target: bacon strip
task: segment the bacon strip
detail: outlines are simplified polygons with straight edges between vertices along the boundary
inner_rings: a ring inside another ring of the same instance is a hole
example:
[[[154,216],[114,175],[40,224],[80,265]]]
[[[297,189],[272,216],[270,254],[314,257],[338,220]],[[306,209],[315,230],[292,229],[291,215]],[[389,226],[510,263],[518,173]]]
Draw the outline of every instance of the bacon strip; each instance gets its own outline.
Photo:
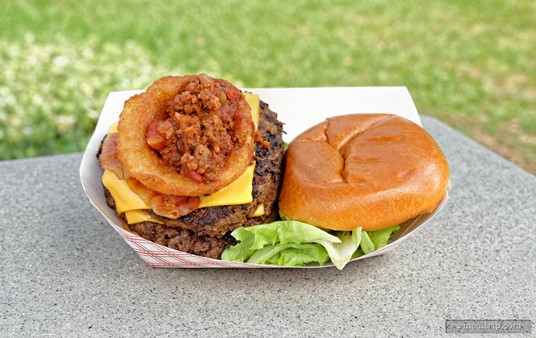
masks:
[[[148,188],[134,178],[128,178],[126,181],[130,188],[144,200],[151,208],[154,213],[158,215],[172,219],[176,219],[185,215],[195,210],[199,207],[200,201],[200,197],[193,197],[169,195],[162,194]]]
[[[117,155],[118,133],[109,133],[104,139],[101,148],[101,152],[98,158],[99,162],[101,168],[112,171],[120,180],[124,180],[130,176],[126,170],[122,165]]]
[[[109,133],[105,138],[101,147],[101,153],[98,158],[101,168],[112,171],[120,180],[126,180],[131,190],[135,192],[149,206],[155,214],[172,219],[176,219],[185,215],[195,210],[199,207],[200,201],[200,197],[194,197],[167,195],[160,193],[150,189],[137,180],[131,177],[126,169],[122,165],[117,155],[117,151],[118,133]]]

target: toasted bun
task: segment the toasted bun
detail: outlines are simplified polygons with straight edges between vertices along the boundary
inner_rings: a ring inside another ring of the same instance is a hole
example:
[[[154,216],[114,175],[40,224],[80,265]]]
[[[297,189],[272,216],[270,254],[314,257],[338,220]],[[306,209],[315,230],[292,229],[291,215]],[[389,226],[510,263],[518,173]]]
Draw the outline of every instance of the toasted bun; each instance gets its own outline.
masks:
[[[289,144],[286,157],[286,167],[279,205],[282,213],[291,218],[328,229],[337,230],[350,230],[360,226],[366,231],[376,230],[400,223],[421,214],[433,211],[444,197],[449,179],[448,164],[441,150],[431,136],[421,127],[399,116],[384,114],[358,114],[333,117],[305,131]]]

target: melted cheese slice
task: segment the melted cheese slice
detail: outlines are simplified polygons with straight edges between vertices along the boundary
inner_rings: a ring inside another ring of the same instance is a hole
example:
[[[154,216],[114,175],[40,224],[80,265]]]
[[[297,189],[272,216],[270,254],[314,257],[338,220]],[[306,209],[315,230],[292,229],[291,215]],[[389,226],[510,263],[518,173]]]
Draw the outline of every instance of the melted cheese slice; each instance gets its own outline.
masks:
[[[256,217],[264,215],[265,211],[264,206],[263,204],[259,204],[256,209],[253,215],[252,216],[252,217]]]
[[[144,210],[131,210],[125,212],[125,216],[128,224],[133,224],[148,221],[156,223],[163,224],[161,221],[151,216],[148,211]]]
[[[114,173],[105,169],[102,179],[102,183],[110,192],[115,201],[118,214],[125,213],[128,224],[132,224],[147,221],[163,223],[151,217],[147,211],[151,208],[134,192],[130,188],[126,182],[118,179]],[[245,172],[236,180],[229,185],[220,190],[209,195],[200,197],[200,208],[207,207],[229,205],[237,205],[251,203],[253,199],[252,194],[252,185],[255,163],[246,168]],[[256,127],[258,126],[259,116],[259,96],[254,94],[244,93],[245,98],[251,108],[252,119]],[[258,208],[255,213],[255,217],[264,214],[264,208]],[[109,133],[117,132],[117,124],[113,124],[110,128]]]
[[[200,197],[200,208],[206,207],[226,205],[237,205],[250,203],[253,201],[252,192],[252,183],[255,166],[254,164],[247,167],[244,173],[240,177],[224,188],[209,195]]]
[[[119,214],[123,213],[127,211],[143,209],[151,209],[136,193],[131,190],[126,181],[118,179],[116,175],[111,171],[105,170],[101,180],[103,184],[110,192],[115,201],[116,209]]]
[[[258,95],[249,93],[244,93],[244,96],[249,105],[251,109],[251,114],[253,122],[256,128],[258,127],[259,115],[260,99]]]
[[[118,133],[118,122],[115,122],[114,124],[113,122],[108,131],[108,133]]]

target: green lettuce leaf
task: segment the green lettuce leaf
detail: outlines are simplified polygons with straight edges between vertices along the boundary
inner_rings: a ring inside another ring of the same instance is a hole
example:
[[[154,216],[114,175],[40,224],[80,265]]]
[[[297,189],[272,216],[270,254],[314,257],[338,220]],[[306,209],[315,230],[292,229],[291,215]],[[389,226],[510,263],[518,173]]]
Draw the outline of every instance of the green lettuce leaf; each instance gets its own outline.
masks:
[[[387,245],[388,241],[393,233],[399,230],[401,226],[397,225],[393,225],[393,226],[386,228],[374,231],[368,232],[368,236],[371,242],[373,243],[376,250]]]
[[[222,255],[222,260],[263,264],[268,264],[279,259],[296,264],[301,261],[316,262],[322,264],[326,262],[326,252],[318,249],[313,249],[303,244],[337,243],[341,243],[341,240],[325,231],[308,224],[293,220],[287,220],[248,227],[242,227],[234,230],[231,234],[239,243],[225,250]],[[308,258],[291,257],[297,250],[290,250],[283,252],[287,249],[304,249],[307,253]]]
[[[363,255],[367,254],[380,248],[386,245],[393,232],[397,231],[400,227],[397,225],[393,226],[379,230],[367,232],[363,232],[360,245],[360,249]]]
[[[307,243],[298,245],[292,244],[279,245],[269,246],[257,251],[248,259],[248,263],[262,264],[267,262],[269,264],[284,266],[301,266],[315,262],[322,265],[329,261],[329,256],[324,247],[318,244]]]
[[[282,266],[302,266],[312,263],[323,265],[330,260],[338,269],[342,269],[350,260],[371,252],[386,245],[393,232],[399,229],[398,225],[384,229],[370,232],[363,232],[360,226],[352,231],[342,231],[328,232],[309,224],[289,219],[281,215],[284,220],[271,223],[236,229],[230,234],[239,242],[223,252],[221,259],[227,261],[277,265]]]
[[[281,251],[280,256],[277,262],[277,265],[284,266],[301,266],[305,265],[309,263],[317,262],[318,264],[322,265],[329,261],[329,256],[327,252],[324,247],[318,244],[303,244],[296,248],[289,248],[283,251]]]
[[[367,254],[375,250],[375,246],[371,239],[370,238],[367,232],[364,232],[362,235],[360,246],[360,247],[364,254]]]
[[[353,253],[357,250],[361,241],[363,232],[361,231],[361,227],[360,227],[350,232],[342,231],[337,232],[337,236],[341,241],[341,243],[334,243],[320,242],[326,249],[333,264],[341,271],[344,267],[352,258]]]
[[[364,255],[363,250],[362,252],[361,248],[358,248],[354,253],[351,258],[352,259],[354,259]]]

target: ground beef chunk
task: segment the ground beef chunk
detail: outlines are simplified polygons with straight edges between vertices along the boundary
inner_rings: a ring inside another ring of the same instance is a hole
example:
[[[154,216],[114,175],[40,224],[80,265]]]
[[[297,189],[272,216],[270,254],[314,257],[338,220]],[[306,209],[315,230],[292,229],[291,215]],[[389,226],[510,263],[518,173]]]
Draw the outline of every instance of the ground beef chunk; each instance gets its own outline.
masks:
[[[248,121],[242,121],[244,115],[252,122],[249,118],[249,107],[238,89],[226,81],[210,78],[206,76],[199,76],[198,81],[193,81],[186,86],[185,90],[176,95],[169,103],[165,111],[167,118],[163,120],[157,120],[148,125],[146,137],[148,143],[172,167],[178,172],[199,182],[211,182],[215,180],[221,168],[225,166],[227,158],[236,148],[241,148],[246,141],[246,137],[239,132],[238,126]]]

